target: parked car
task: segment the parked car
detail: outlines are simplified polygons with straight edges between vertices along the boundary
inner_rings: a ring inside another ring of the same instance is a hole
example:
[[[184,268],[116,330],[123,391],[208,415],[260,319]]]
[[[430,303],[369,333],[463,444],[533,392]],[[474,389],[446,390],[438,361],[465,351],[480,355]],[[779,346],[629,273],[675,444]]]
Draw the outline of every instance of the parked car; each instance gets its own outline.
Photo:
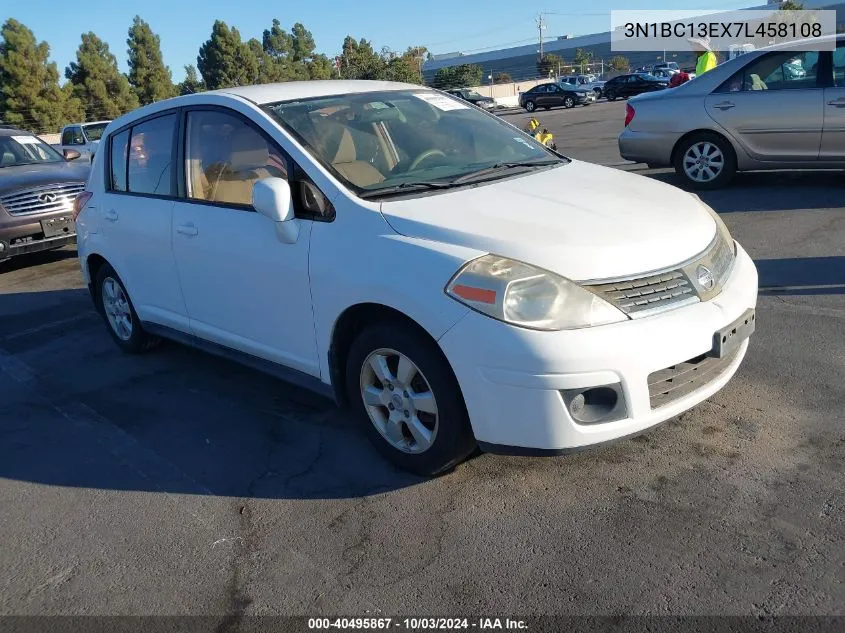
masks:
[[[64,152],[69,151],[74,151],[79,152],[84,160],[92,161],[96,152],[99,141],[106,127],[110,121],[99,121],[88,123],[78,123],[67,125],[62,128],[60,140],[60,151]]]
[[[753,263],[716,214],[694,195],[648,178],[563,157],[501,119],[443,93],[412,84],[328,80],[230,88],[153,102],[109,124],[87,186],[76,202],[80,268],[112,339],[126,352],[148,351],[162,335],[274,372],[350,405],[373,444],[398,466],[423,474],[443,473],[477,449],[523,454],[546,454],[578,449],[643,431],[696,405],[726,385],[743,360],[754,323],[758,276]]]
[[[496,103],[494,99],[490,97],[484,96],[475,91],[467,89],[453,89],[445,91],[454,96],[458,97],[473,104],[486,109],[490,109],[495,107]]]
[[[627,98],[647,92],[651,92],[665,89],[668,85],[668,79],[658,78],[648,74],[642,74],[634,73],[630,74],[619,75],[607,81],[604,87],[604,95],[609,101],[613,101],[619,98]]]
[[[845,161],[845,35],[836,37],[836,50],[796,51],[789,43],[747,52],[670,91],[641,96],[629,104],[628,123],[619,138],[620,153],[624,158],[657,166],[673,166],[686,184],[694,188],[709,189],[727,185],[736,171],[783,169],[844,168]],[[807,71],[800,75],[790,70],[797,67]]]
[[[593,90],[596,94],[597,99],[601,97],[603,88],[606,82],[599,80],[593,75],[571,75],[559,78],[559,82],[564,88],[573,87],[589,90]]]
[[[72,219],[73,203],[77,194],[82,191],[90,170],[90,164],[79,160],[79,153],[69,153],[67,159],[31,133],[5,125],[0,128],[0,261],[22,254],[59,248],[75,240],[75,227]]]
[[[571,108],[577,105],[589,105],[596,102],[596,96],[593,90],[562,86],[556,83],[547,83],[538,85],[519,95],[519,106],[532,113],[538,108],[548,109],[561,106],[565,108]]]

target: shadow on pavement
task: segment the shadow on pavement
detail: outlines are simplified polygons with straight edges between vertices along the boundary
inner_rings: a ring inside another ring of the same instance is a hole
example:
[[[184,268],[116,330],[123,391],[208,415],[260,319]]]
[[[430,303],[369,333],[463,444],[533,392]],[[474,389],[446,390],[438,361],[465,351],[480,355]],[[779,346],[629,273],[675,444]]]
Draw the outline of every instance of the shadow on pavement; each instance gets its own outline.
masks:
[[[845,195],[845,174],[841,171],[793,171],[791,172],[753,172],[737,174],[726,188],[712,191],[697,191],[698,196],[719,213],[782,211],[805,209],[825,209],[841,207],[843,195]],[[654,179],[687,189],[680,178],[672,171],[661,171],[657,173],[645,174]],[[811,188],[813,195],[808,195]]]
[[[62,261],[68,259],[77,257],[77,251],[75,245],[71,245],[55,250],[45,251],[29,254],[16,256],[10,259],[0,261],[0,276],[4,273],[53,262]]]
[[[755,260],[759,275],[760,294],[779,295],[814,295],[845,294],[845,256],[820,257]]]
[[[110,339],[100,317],[92,309],[87,289],[0,295],[0,445],[0,477],[46,485],[185,494],[297,499],[352,498],[415,485],[423,480],[395,469],[373,448],[356,418],[326,399],[240,365],[168,341],[152,353],[136,356],[122,354]]]

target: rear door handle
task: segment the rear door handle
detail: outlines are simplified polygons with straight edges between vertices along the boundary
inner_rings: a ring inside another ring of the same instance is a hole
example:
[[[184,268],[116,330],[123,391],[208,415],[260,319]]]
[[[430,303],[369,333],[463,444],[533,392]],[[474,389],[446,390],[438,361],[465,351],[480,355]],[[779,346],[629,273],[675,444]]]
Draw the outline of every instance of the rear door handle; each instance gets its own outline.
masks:
[[[831,101],[827,102],[828,105],[833,106],[839,108],[845,108],[845,97],[841,97],[841,98]]]
[[[114,222],[118,220],[118,213],[114,210],[109,210],[104,213],[104,219],[109,221]]]
[[[181,234],[191,237],[198,235],[198,230],[194,225],[189,224],[187,225],[180,225],[176,227],[176,231]]]
[[[735,104],[731,102],[724,101],[714,105],[713,107],[722,110],[727,110],[732,108],[735,107]]]

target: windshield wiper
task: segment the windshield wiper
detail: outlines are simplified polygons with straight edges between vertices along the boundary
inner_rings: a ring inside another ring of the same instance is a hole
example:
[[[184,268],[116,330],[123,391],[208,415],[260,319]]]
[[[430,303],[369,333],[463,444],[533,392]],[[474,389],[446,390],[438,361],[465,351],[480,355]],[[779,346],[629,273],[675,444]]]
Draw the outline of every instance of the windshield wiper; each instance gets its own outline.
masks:
[[[458,185],[463,183],[470,182],[478,178],[481,178],[487,175],[517,167],[537,167],[548,166],[556,164],[562,164],[564,161],[557,159],[553,160],[529,161],[505,162],[500,162],[472,172],[463,175],[449,181],[452,185]]]
[[[418,181],[416,182],[408,182],[363,192],[359,194],[359,197],[369,199],[399,193],[407,193],[420,190],[445,189],[455,186],[452,181],[445,181],[441,182],[433,181]]]

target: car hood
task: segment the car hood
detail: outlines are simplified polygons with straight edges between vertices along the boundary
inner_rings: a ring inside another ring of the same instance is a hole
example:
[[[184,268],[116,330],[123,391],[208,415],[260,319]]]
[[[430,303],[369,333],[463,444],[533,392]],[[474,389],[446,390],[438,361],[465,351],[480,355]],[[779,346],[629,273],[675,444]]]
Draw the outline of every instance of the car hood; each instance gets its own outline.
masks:
[[[57,184],[69,182],[86,182],[90,171],[90,163],[78,163],[66,161],[51,163],[45,163],[4,167],[0,168],[0,196],[14,191],[51,184]]]
[[[613,278],[641,274],[671,267],[702,252],[713,239],[716,229],[714,220],[694,196],[677,188],[642,176],[574,160],[568,165],[451,192],[382,203],[381,210],[388,223],[401,235],[460,245],[524,261],[578,281]]]

